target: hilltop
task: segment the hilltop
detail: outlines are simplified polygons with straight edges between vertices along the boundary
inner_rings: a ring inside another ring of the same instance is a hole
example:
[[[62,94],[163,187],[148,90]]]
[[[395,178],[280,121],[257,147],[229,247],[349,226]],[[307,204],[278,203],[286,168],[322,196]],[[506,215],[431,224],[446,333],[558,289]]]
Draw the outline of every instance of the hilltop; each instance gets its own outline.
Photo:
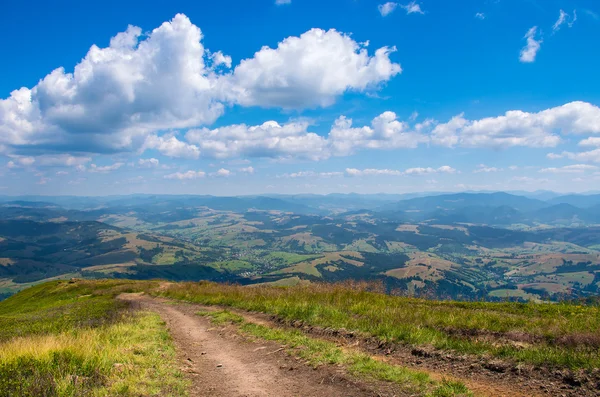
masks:
[[[93,280],[56,281],[29,288],[0,303],[0,395],[44,395],[201,396],[209,392],[216,396],[248,395],[315,396],[340,395],[369,396],[531,396],[544,395],[593,396],[600,384],[598,353],[600,346],[600,312],[597,306],[571,304],[473,303],[445,302],[383,295],[379,284],[316,284],[296,287],[234,286],[211,283],[168,283],[155,281]]]

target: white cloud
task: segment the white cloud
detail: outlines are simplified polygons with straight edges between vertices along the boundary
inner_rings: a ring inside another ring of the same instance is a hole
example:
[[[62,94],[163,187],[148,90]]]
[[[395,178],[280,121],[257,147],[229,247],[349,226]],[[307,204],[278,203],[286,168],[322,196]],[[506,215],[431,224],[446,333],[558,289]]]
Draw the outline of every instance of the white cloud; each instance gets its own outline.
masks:
[[[561,9],[559,11],[559,17],[555,23],[552,28],[554,33],[555,32],[559,31],[562,25],[566,23],[569,28],[571,28],[576,21],[577,19],[577,14],[575,9],[573,12],[573,17],[572,17],[567,13]]]
[[[170,174],[164,176],[165,180],[166,179],[189,180],[202,178],[206,176],[206,173],[202,171],[197,171],[189,170],[189,171],[182,173],[183,172],[178,172]]]
[[[13,159],[11,168],[21,167],[28,167],[34,165],[37,167],[45,167],[78,166],[83,165],[91,161],[91,157],[81,156],[74,156],[66,154],[58,154],[54,155],[24,156],[12,155],[8,155]]]
[[[157,167],[159,164],[160,163],[158,159],[154,158],[151,158],[147,159],[139,159],[138,161],[138,165],[141,167],[146,167],[148,168]]]
[[[231,171],[227,170],[228,169],[221,168],[216,172],[211,174],[211,176],[222,177],[228,177],[232,175]]]
[[[420,133],[413,131],[407,123],[397,120],[397,115],[393,112],[387,111],[371,120],[371,126],[356,127],[352,127],[352,120],[343,116],[339,117],[335,122],[329,134],[328,139],[333,154],[338,155],[347,155],[352,153],[361,148],[379,149],[415,148],[421,143],[427,142],[428,138]]]
[[[275,0],[275,4],[278,5],[282,5],[291,4],[292,1],[290,0]]]
[[[350,36],[332,29],[328,31],[314,28],[297,37],[288,37],[278,44],[276,49],[265,47],[255,53],[253,58],[243,60],[235,68],[232,76],[220,78],[222,94],[231,101],[246,106],[296,108],[326,106],[333,104],[338,96],[347,91],[361,92],[376,88],[402,71],[400,65],[391,61],[389,56],[396,48],[383,47],[376,50],[373,56],[369,55],[364,44],[357,43]]]
[[[508,167],[509,170],[514,171],[518,170],[519,168],[518,166],[512,165]]]
[[[35,163],[36,159],[34,157],[24,156],[11,156],[12,160],[7,163],[7,167],[10,169],[23,167],[27,167],[31,166]]]
[[[292,122],[281,125],[274,121],[268,121],[258,126],[249,126],[242,124],[221,127],[211,130],[206,128],[187,131],[186,137],[187,141],[198,145],[205,155],[217,158],[225,158],[245,156],[256,157],[287,158],[287,157],[316,160],[324,159],[329,157],[326,139],[314,133],[307,132],[308,122]]]
[[[553,26],[553,31],[558,31],[563,23],[565,23],[568,17],[568,14],[561,9],[559,11],[559,17],[558,19]]]
[[[216,158],[249,157],[262,157],[280,159],[324,160],[332,156],[346,156],[365,149],[388,150],[403,148],[415,148],[422,144],[431,144],[451,147],[492,148],[501,149],[515,146],[534,147],[554,147],[560,143],[562,134],[600,133],[600,108],[585,102],[572,102],[564,105],[533,113],[518,110],[508,111],[504,115],[476,120],[467,120],[462,113],[443,124],[431,119],[415,124],[399,120],[394,112],[387,111],[372,119],[370,125],[353,127],[353,120],[342,115],[336,119],[328,134],[324,136],[309,132],[309,123],[305,121],[294,121],[283,124],[271,121],[255,126],[240,124],[211,129],[206,128],[189,130],[185,136],[188,143],[181,142],[171,137],[172,144],[190,153],[190,157],[198,156],[201,151],[204,156]],[[163,153],[169,153],[164,146],[157,143],[145,146],[161,148]],[[151,136],[150,139],[157,139],[161,143],[167,139]]]
[[[424,168],[420,167],[414,168],[410,168],[405,171],[404,174],[409,175],[418,175],[416,176],[431,174],[444,173],[449,174],[453,174],[457,172],[455,169],[449,166],[443,166],[436,169],[429,167]]]
[[[422,168],[422,167],[410,168],[404,171],[388,169],[364,169],[362,170],[354,168],[347,168],[345,171],[347,176],[397,176],[408,175],[417,176],[442,173],[453,174],[457,172],[454,168],[447,166],[442,166],[436,169],[431,167]]]
[[[388,176],[401,176],[402,172],[398,170],[384,169],[365,169],[361,170],[354,168],[345,168],[346,175],[351,176],[379,176],[383,175]]]
[[[542,40],[536,40],[537,26],[533,26],[535,27],[530,28],[524,37],[528,43],[522,49],[520,53],[520,61],[524,63],[530,63],[534,62],[537,54],[541,46]]]
[[[545,173],[582,173],[588,171],[594,171],[599,169],[599,167],[590,165],[582,164],[571,165],[557,168],[556,167],[544,168],[538,172]]]
[[[463,114],[454,117],[447,123],[436,125],[431,134],[432,143],[444,146],[452,146],[505,148],[515,146],[540,147],[555,147],[561,140],[559,134],[569,134],[600,133],[600,108],[585,102],[572,102],[564,105],[533,113],[516,110],[508,111],[502,116],[485,118],[472,121],[465,119]]]
[[[393,12],[396,8],[398,4],[394,2],[386,2],[386,3],[378,5],[378,9],[381,15],[385,17],[386,16]]]
[[[244,167],[237,170],[240,172],[246,174],[254,174],[255,170],[252,166],[247,166],[249,167]]]
[[[589,151],[573,153],[573,152],[564,151],[559,154],[553,153],[549,153],[547,156],[548,158],[553,159],[567,158],[572,160],[584,162],[593,162],[600,163],[600,148]]]
[[[148,142],[148,137],[160,131],[196,127],[211,124],[224,113],[225,104],[290,108],[325,106],[333,104],[337,97],[348,91],[362,92],[376,89],[402,71],[400,65],[391,61],[389,56],[396,48],[381,47],[369,56],[365,43],[359,44],[346,34],[333,30],[312,29],[298,37],[287,37],[274,49],[263,47],[251,58],[243,60],[231,73],[232,58],[219,51],[209,52],[202,43],[203,33],[182,13],[145,35],[139,27],[131,26],[111,39],[108,47],[103,48],[93,45],[71,73],[62,67],[51,72],[32,88],[23,88],[13,91],[7,99],[0,99],[0,151],[24,155],[36,152],[66,152],[103,153],[137,151]],[[181,156],[181,145],[173,151],[167,146],[178,143],[169,136],[164,144],[155,136],[149,140],[174,156]],[[199,155],[193,147],[185,148],[183,156],[195,158]]]
[[[125,164],[121,162],[117,162],[113,164],[105,166],[98,166],[95,164],[91,164],[88,170],[89,172],[96,173],[105,173],[109,172],[114,171],[120,168]]]
[[[421,14],[425,14],[424,13],[421,9],[420,5],[415,1],[411,1],[410,3],[404,5],[400,5],[401,8],[405,9],[407,14],[417,13]]]
[[[479,12],[475,14],[475,16],[477,19],[484,20],[486,17],[484,13]]]
[[[57,176],[61,176],[68,175],[69,173],[65,171],[59,171],[54,174]]]
[[[231,68],[232,64],[232,59],[229,55],[225,55],[220,51],[216,51],[218,52],[213,53],[209,56],[212,61],[212,68],[214,69],[221,65],[223,65],[227,68]]]
[[[288,173],[278,176],[282,178],[303,178],[307,177],[316,178],[327,178],[343,176],[343,172],[325,172],[305,171],[301,171],[293,173]]]
[[[479,164],[475,170],[474,169],[473,173],[483,173],[498,172],[502,171],[502,168],[493,167],[489,167],[484,164]]]
[[[188,158],[197,159],[200,155],[200,150],[198,147],[179,140],[173,135],[160,136],[154,135],[150,135],[146,139],[141,150],[150,149],[155,149],[166,156],[178,158]]]
[[[202,33],[185,15],[179,14],[143,37],[141,28],[132,26],[112,38],[108,47],[103,48],[93,45],[71,74],[61,67],[46,76],[33,89],[23,88],[12,92],[8,99],[0,100],[0,143],[30,147],[48,147],[58,150],[75,150],[87,152],[123,151],[135,148],[149,131],[171,128],[181,128],[212,122],[223,113],[224,106],[214,100],[217,75],[205,67],[205,50],[201,42]]]
[[[438,168],[437,171],[440,173],[445,173],[452,174],[457,173],[457,170],[449,166],[445,165]]]
[[[600,147],[600,137],[591,137],[580,141],[578,144],[579,146],[596,147]]]

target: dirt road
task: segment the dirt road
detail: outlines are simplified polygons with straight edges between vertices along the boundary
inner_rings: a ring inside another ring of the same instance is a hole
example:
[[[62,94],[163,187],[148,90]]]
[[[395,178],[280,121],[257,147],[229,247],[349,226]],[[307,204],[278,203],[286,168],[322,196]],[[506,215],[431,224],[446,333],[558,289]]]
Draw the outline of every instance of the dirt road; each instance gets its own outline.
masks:
[[[216,326],[206,317],[195,314],[201,310],[217,310],[213,308],[155,298],[140,294],[122,294],[119,298],[130,302],[136,307],[158,313],[167,324],[175,343],[182,372],[187,373],[192,382],[190,396],[240,397],[271,396],[283,397],[294,396],[363,396],[398,397],[410,395],[398,385],[388,382],[368,381],[349,376],[342,367],[324,366],[314,369],[298,359],[291,356],[277,343],[261,340],[253,340],[241,335],[233,325]],[[591,389],[566,387],[552,379],[530,377],[509,373],[499,373],[474,369],[466,374],[462,367],[470,368],[469,363],[447,361],[442,358],[414,356],[413,352],[400,350],[388,355],[383,355],[376,349],[372,350],[367,342],[363,347],[359,342],[352,342],[353,348],[361,348],[375,359],[403,366],[408,366],[427,373],[434,380],[452,379],[461,381],[477,395],[490,397],[563,395],[568,396],[587,396],[598,395]],[[267,315],[230,309],[249,322],[275,328],[281,325]],[[350,343],[342,336],[333,336],[317,332],[314,336],[344,346]],[[315,329],[302,330],[310,334],[315,333]]]
[[[211,324],[208,319],[195,314],[198,309],[188,305],[176,305],[160,300],[137,294],[124,294],[119,298],[131,302],[142,309],[157,312],[167,324],[176,345],[181,369],[189,375],[192,383],[189,396],[242,397],[275,396],[279,397],[306,396],[385,396],[400,395],[391,390],[361,383],[348,379],[343,373],[327,368],[314,369],[285,354],[280,345],[263,341],[252,342],[242,337],[233,330]]]

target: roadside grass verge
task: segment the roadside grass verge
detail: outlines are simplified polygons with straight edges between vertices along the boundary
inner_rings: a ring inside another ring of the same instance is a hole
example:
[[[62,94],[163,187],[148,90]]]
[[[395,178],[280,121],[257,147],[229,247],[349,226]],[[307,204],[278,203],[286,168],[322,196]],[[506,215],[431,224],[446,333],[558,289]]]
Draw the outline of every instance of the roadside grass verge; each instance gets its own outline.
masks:
[[[440,397],[461,396],[472,396],[472,394],[462,382],[446,380],[439,382],[432,380],[427,373],[413,370],[379,361],[364,353],[338,347],[334,343],[309,337],[297,330],[287,330],[269,327],[245,321],[243,317],[225,310],[210,312],[197,312],[198,315],[210,317],[212,322],[216,324],[232,323],[238,326],[243,333],[259,338],[278,342],[290,348],[288,352],[305,360],[309,365],[316,367],[323,365],[343,365],[350,374],[367,378],[395,383],[401,386],[406,392],[422,396]]]
[[[484,355],[533,365],[591,369],[600,367],[600,307],[579,305],[568,303],[545,304],[535,303],[499,303],[438,301],[391,296],[368,291],[369,285],[361,283],[299,285],[292,287],[273,287],[265,286],[247,287],[202,282],[198,283],[171,283],[158,290],[146,290],[150,293],[174,299],[209,305],[218,305],[271,314],[289,322],[300,321],[309,325],[357,331],[374,336],[384,341],[417,346],[425,345],[462,354]]]
[[[124,304],[114,299],[119,290],[131,288],[130,283],[78,281],[74,283],[64,282],[49,283],[27,289],[0,303],[0,397],[11,396],[185,396],[187,382],[176,366],[175,351],[165,325],[155,313],[127,311]]]
[[[0,342],[15,336],[23,336],[33,334],[55,333],[76,328],[94,327],[119,321],[126,309],[126,304],[114,299],[120,292],[133,292],[143,288],[152,288],[154,284],[150,282],[141,283],[121,280],[77,280],[75,281],[53,281],[28,288],[0,302]]]

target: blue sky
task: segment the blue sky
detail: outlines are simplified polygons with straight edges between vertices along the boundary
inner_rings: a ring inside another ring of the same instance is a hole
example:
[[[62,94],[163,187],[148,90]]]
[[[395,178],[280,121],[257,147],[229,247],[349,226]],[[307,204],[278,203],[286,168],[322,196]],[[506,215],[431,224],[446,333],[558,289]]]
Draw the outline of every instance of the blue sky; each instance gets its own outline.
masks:
[[[600,6],[593,0],[464,0],[459,3],[439,0],[381,2],[358,0],[321,1],[293,0],[279,4],[274,0],[215,2],[57,2],[53,5],[14,1],[4,6],[0,19],[1,48],[4,55],[0,70],[0,194],[70,194],[189,193],[222,195],[272,193],[388,192],[546,189],[565,192],[597,190],[600,185],[600,50]]]

